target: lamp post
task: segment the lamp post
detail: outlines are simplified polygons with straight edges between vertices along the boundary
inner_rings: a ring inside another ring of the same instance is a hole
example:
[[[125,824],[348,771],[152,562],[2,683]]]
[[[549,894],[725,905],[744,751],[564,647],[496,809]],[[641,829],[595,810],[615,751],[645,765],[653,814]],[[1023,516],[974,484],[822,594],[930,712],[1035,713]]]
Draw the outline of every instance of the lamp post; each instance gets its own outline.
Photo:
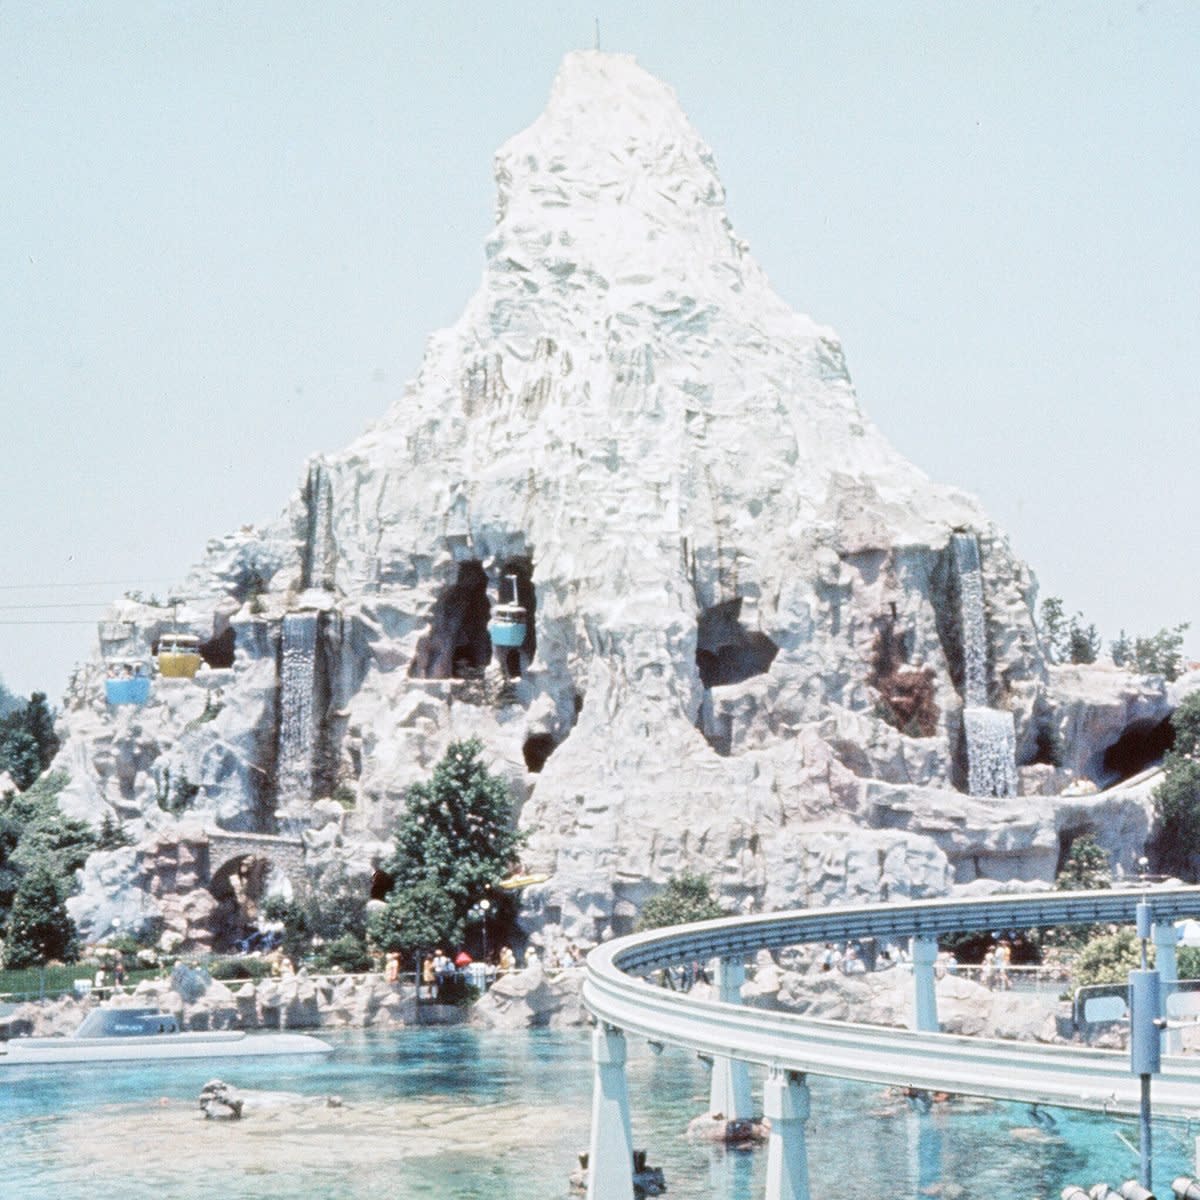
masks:
[[[481,913],[482,926],[483,954],[484,963],[486,964],[488,960],[488,936],[487,923],[488,915],[491,905],[489,900],[485,898],[477,902]]]

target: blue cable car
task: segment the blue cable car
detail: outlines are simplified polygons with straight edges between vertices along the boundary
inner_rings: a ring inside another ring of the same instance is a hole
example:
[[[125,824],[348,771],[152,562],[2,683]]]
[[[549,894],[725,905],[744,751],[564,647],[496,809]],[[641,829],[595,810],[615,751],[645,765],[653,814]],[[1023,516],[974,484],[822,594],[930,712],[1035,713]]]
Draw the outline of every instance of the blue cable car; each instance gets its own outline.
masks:
[[[144,705],[150,697],[151,681],[143,662],[136,660],[110,660],[108,664],[108,673],[105,683],[105,694],[107,703],[111,706],[128,705]]]
[[[507,649],[520,648],[525,642],[527,630],[527,612],[518,602],[517,577],[511,574],[505,576],[500,583],[500,602],[492,610],[488,631],[493,645]]]

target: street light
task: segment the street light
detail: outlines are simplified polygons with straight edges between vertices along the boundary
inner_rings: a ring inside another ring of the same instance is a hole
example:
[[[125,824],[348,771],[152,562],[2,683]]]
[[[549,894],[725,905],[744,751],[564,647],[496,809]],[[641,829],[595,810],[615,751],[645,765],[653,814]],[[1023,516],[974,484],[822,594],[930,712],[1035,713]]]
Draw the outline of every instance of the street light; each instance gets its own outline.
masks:
[[[478,901],[478,906],[481,912],[482,924],[483,952],[484,963],[486,964],[488,960],[488,940],[487,921],[488,915],[491,905],[489,900],[485,898]]]

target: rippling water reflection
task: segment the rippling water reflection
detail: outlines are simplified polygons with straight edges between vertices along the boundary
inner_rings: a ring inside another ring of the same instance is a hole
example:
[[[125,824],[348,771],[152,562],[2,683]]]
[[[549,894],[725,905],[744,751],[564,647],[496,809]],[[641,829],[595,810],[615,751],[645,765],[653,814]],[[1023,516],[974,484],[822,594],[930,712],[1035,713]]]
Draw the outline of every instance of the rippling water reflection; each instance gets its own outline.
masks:
[[[0,1073],[0,1197],[88,1200],[110,1195],[185,1200],[380,1200],[562,1200],[576,1153],[587,1145],[591,1077],[586,1034],[576,1031],[505,1034],[450,1029],[345,1035],[329,1060],[293,1059],[9,1070]],[[814,1197],[928,1197],[1005,1200],[1057,1197],[1065,1183],[1119,1182],[1135,1173],[1135,1157],[1117,1138],[1113,1121],[1055,1112],[1054,1126],[1038,1124],[1022,1106],[956,1102],[923,1114],[876,1088],[814,1078],[809,1148]],[[630,1077],[636,1145],[649,1147],[651,1162],[665,1167],[671,1197],[755,1200],[764,1192],[765,1154],[691,1145],[681,1136],[688,1120],[704,1109],[708,1075],[695,1058],[669,1048],[659,1057],[631,1038]],[[195,1104],[202,1085],[215,1076],[246,1090],[287,1094],[262,1099],[239,1124],[205,1122]],[[1160,1192],[1173,1175],[1189,1168],[1190,1146],[1180,1128],[1157,1130]],[[323,1098],[340,1095],[344,1106],[330,1109]]]

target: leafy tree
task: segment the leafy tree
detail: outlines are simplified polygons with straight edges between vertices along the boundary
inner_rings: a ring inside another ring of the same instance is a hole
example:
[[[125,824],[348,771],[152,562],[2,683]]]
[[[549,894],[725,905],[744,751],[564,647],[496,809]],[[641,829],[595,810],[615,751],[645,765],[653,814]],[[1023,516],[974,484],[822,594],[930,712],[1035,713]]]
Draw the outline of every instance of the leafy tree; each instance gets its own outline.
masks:
[[[18,696],[14,695],[0,678],[0,718],[5,717],[22,706],[23,702]]]
[[[0,770],[7,770],[21,790],[28,788],[48,767],[60,745],[53,728],[53,714],[47,705],[45,693],[34,692],[28,702],[11,709],[0,720]]]
[[[25,873],[17,890],[6,926],[5,967],[19,968],[39,965],[53,959],[72,961],[77,957],[76,931],[65,907],[59,888],[59,878],[49,864],[38,864]]]
[[[1177,967],[1177,974],[1179,979],[1193,979],[1200,978],[1200,947],[1188,946],[1181,946],[1176,949]]]
[[[1091,835],[1083,835],[1073,841],[1063,866],[1056,877],[1055,889],[1073,891],[1111,888],[1111,870],[1107,853]]]
[[[637,926],[638,930],[648,930],[672,925],[716,918],[726,915],[712,895],[710,880],[705,876],[685,872],[669,881],[662,890],[642,907]]]
[[[1076,960],[1074,974],[1076,986],[1112,983],[1127,983],[1129,971],[1140,967],[1140,945],[1134,931],[1128,927],[1118,931],[1094,937],[1086,944]]]
[[[40,773],[40,760],[36,740],[25,730],[7,720],[0,722],[0,770],[7,772],[18,789],[23,790],[31,786]]]
[[[1095,662],[1102,645],[1101,637],[1094,624],[1085,624],[1081,613],[1077,612],[1068,619],[1061,598],[1048,596],[1042,603],[1040,623],[1043,643],[1053,661],[1085,664]]]
[[[1133,644],[1133,668],[1140,673],[1162,675],[1168,682],[1176,680],[1183,670],[1182,648],[1184,635],[1190,623],[1183,623],[1170,628],[1165,627],[1149,637],[1138,637]]]
[[[1066,625],[1065,611],[1061,597],[1048,597],[1042,602],[1040,623],[1044,646],[1049,652],[1049,656],[1056,661],[1060,661],[1059,648],[1062,644]]]
[[[316,938],[328,943],[351,937],[361,945],[366,934],[365,898],[344,873],[327,873],[318,887],[302,886],[289,899],[279,895],[269,896],[262,905],[262,914],[267,920],[281,922],[284,927],[282,948],[288,956],[298,962],[310,952]]]
[[[49,865],[59,878],[68,879],[83,866],[89,853],[95,848],[95,836],[86,822],[64,816],[58,806],[58,795],[69,779],[63,771],[41,776],[26,792],[0,799],[0,816],[12,821],[21,829],[19,843],[13,854],[13,860],[23,870],[42,864]]]
[[[436,879],[424,879],[408,888],[392,892],[384,909],[374,912],[369,922],[371,941],[384,951],[399,951],[410,958],[441,945],[452,946],[460,940],[463,924],[456,912],[454,902]]]
[[[1173,746],[1164,757],[1164,778],[1152,796],[1159,829],[1153,843],[1159,868],[1186,878],[1193,872],[1193,857],[1200,853],[1200,691],[1186,697],[1171,716],[1175,737]]]
[[[524,837],[513,826],[512,803],[505,781],[489,773],[480,759],[483,744],[474,739],[451,744],[433,772],[432,778],[409,789],[406,808],[394,835],[395,852],[384,867],[395,881],[388,898],[388,913],[375,921],[376,929],[387,934],[384,947],[411,951],[461,943],[471,907],[485,897],[491,901],[490,919],[500,931],[511,924],[516,910],[511,896],[494,888],[516,863]]]

